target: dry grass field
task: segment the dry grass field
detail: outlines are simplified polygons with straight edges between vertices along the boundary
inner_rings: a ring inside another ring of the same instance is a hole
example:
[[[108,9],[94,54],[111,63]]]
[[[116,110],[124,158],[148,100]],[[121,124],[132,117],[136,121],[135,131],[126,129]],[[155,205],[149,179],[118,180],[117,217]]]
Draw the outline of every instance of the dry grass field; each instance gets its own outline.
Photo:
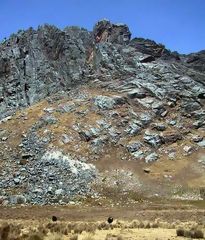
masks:
[[[157,204],[150,203],[149,207],[142,203],[128,207],[109,207],[79,206],[41,206],[43,207],[35,206],[0,207],[0,239],[3,240],[61,240],[133,240],[152,240],[197,239],[203,239],[205,232],[205,210],[203,206],[190,205],[181,203],[171,203]],[[113,217],[114,221],[110,224],[106,221],[109,216]],[[52,216],[56,216],[57,221],[52,220]]]

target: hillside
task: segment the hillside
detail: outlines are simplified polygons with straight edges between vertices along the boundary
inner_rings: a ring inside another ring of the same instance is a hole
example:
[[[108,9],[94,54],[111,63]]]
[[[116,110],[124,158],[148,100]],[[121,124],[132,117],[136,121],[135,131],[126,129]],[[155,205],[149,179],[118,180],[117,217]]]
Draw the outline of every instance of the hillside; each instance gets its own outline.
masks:
[[[63,204],[83,201],[88,196],[101,204],[105,202],[120,202],[127,198],[131,201],[142,201],[146,198],[159,198],[202,199],[202,189],[205,184],[205,110],[204,106],[205,98],[205,51],[188,55],[182,55],[168,50],[162,45],[150,40],[139,38],[132,38],[128,26],[121,24],[113,24],[106,20],[102,20],[95,25],[92,32],[78,27],[66,27],[63,31],[51,25],[44,25],[35,30],[20,31],[0,44],[0,194],[0,203],[5,204],[25,203],[40,204]]]

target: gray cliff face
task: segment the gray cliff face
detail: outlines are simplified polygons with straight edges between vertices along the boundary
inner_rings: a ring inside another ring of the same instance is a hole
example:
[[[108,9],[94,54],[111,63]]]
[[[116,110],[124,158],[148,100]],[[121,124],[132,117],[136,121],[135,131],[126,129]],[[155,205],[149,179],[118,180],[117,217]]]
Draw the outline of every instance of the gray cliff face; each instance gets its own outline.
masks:
[[[32,29],[14,35],[0,46],[0,96],[1,102],[0,113],[1,117],[10,112],[18,108],[28,106],[60,90],[69,88],[70,86],[75,85],[84,81],[83,75],[86,68],[86,60],[89,48],[92,42],[91,39],[91,35],[88,31],[78,28],[67,28],[63,31],[60,30],[52,26],[46,25],[38,28],[36,31]]]
[[[157,44],[153,41],[137,38],[130,41],[131,34],[127,26],[122,24],[113,24],[106,20],[102,20],[97,23],[92,32],[76,27],[67,27],[63,31],[53,26],[45,25],[36,30],[30,29],[26,31],[21,31],[11,36],[11,38],[3,42],[0,46],[0,114],[1,118],[5,117],[19,108],[28,106],[52,94],[62,90],[66,91],[80,84],[97,79],[103,81],[113,81],[109,86],[122,85],[114,80],[119,78],[124,81],[122,86],[116,86],[122,89],[124,85],[131,85],[144,90],[159,99],[168,98],[170,94],[175,99],[182,96],[186,98],[194,98],[205,92],[204,87],[204,62],[203,53],[194,55],[187,56],[185,61],[181,61],[179,54],[168,51],[163,45]]]

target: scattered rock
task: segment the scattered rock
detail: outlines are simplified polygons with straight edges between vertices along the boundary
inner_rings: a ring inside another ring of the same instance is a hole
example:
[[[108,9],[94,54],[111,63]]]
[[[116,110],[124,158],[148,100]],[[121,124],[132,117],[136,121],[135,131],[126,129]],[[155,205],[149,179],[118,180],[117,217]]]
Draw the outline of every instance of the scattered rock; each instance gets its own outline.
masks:
[[[205,146],[205,140],[199,142],[197,142],[197,145],[204,148]]]
[[[13,195],[9,197],[9,203],[12,204],[25,204],[26,202],[26,198],[22,195]]]
[[[142,146],[141,142],[137,142],[139,141],[135,142],[132,142],[127,145],[127,148],[130,153],[132,153],[138,151]]]
[[[148,168],[144,168],[143,171],[146,173],[150,173],[152,171]]]
[[[97,96],[96,98],[95,96],[94,103],[95,105],[101,109],[109,110],[114,108],[115,104],[115,100],[113,98],[106,96]]]
[[[183,150],[184,150],[186,154],[191,154],[192,153],[194,149],[193,146],[184,146]]]
[[[166,143],[174,143],[180,140],[182,140],[182,136],[180,132],[179,132],[171,131],[173,132],[169,132],[163,133],[162,137],[165,144]]]
[[[127,96],[132,99],[137,98],[142,99],[140,98],[145,98],[146,96],[146,94],[144,90],[142,89],[135,89],[127,93]]]
[[[153,132],[147,131],[146,131],[143,140],[144,138],[144,142],[155,148],[156,148],[162,145],[163,141],[162,143],[162,138],[157,134]]]
[[[145,155],[143,151],[138,151],[130,153],[132,154],[132,155],[135,159],[139,159],[140,160],[145,158]]]
[[[203,137],[198,135],[196,135],[192,137],[193,142],[194,142],[198,143],[203,141]]]
[[[159,131],[163,131],[166,130],[166,126],[164,124],[160,123],[156,124],[154,124],[153,127],[153,129],[155,129]]]
[[[149,155],[145,157],[145,161],[146,163],[150,163],[156,161],[159,157],[157,153],[153,153],[149,154]]]

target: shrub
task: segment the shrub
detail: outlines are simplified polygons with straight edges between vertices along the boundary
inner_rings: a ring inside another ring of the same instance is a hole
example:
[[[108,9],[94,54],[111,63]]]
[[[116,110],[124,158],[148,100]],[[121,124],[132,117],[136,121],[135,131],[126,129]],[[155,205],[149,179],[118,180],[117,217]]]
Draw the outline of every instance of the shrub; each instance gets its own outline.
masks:
[[[38,232],[45,236],[46,235],[48,234],[48,229],[47,229],[43,226],[39,225],[41,226],[38,226]]]
[[[202,197],[204,201],[205,199],[205,187],[201,187],[200,189],[200,193],[201,199]]]
[[[144,223],[142,222],[140,222],[138,228],[144,228]]]
[[[123,237],[121,235],[107,234],[105,240],[114,240],[112,239],[119,240],[123,240]]]
[[[152,223],[151,227],[154,228],[158,228],[159,226],[159,224],[155,222],[153,223]]]
[[[76,224],[73,230],[75,234],[81,234],[85,229],[84,225],[82,224]]]
[[[3,223],[3,224],[0,229],[0,239],[3,240],[7,240],[9,235],[10,229],[10,225],[7,223]]]
[[[93,233],[94,234],[97,228],[96,224],[92,223],[88,224],[86,226],[86,231],[90,233]]]
[[[197,239],[204,238],[204,235],[202,231],[198,229],[192,230],[177,229],[176,232],[178,237],[179,236],[183,236],[187,238],[193,238]]]
[[[43,240],[43,235],[39,233],[31,233],[33,234],[29,235],[28,240]]]
[[[194,230],[194,238],[198,239],[203,238],[204,238],[204,232],[203,234],[202,230],[196,229],[198,230]]]
[[[105,222],[101,222],[98,226],[98,230],[108,230],[110,228],[109,224],[108,224]]]
[[[183,231],[185,230],[180,228],[176,230],[177,237],[178,236],[184,236],[185,231]]]
[[[118,235],[117,238],[117,240],[123,240],[123,237],[120,235]]]
[[[184,230],[184,237],[188,238],[192,238],[194,234],[193,232],[188,230]]]
[[[75,234],[71,236],[70,239],[71,240],[78,240],[78,236],[79,235]]]
[[[135,220],[134,221],[133,220],[129,226],[129,228],[138,228],[140,224],[140,222]]]

